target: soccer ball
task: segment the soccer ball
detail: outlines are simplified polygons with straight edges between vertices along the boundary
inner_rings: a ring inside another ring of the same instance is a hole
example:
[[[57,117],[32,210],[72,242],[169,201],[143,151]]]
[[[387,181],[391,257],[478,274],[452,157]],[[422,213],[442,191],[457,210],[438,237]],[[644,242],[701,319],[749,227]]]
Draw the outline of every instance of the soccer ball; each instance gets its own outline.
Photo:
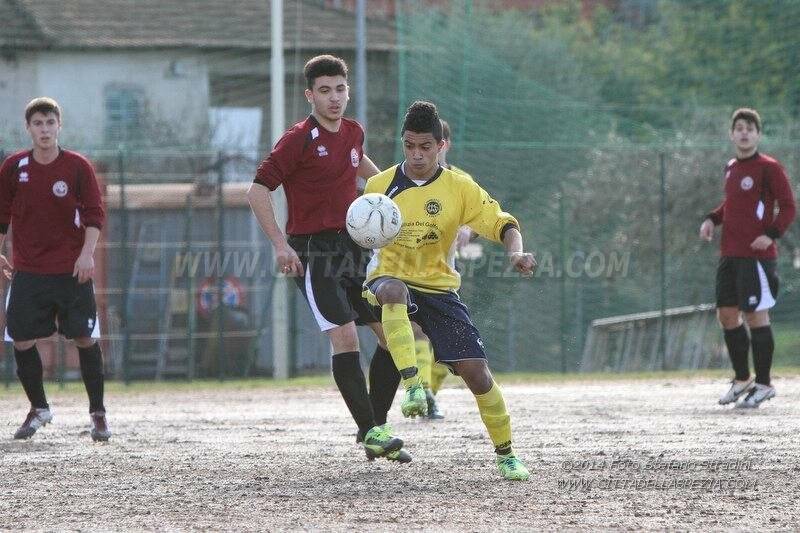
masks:
[[[395,202],[387,196],[379,193],[370,193],[359,197],[353,201],[348,209],[346,217],[346,227],[349,234],[358,245],[364,248],[375,249],[384,247],[391,243],[400,232],[402,221],[401,213]]]

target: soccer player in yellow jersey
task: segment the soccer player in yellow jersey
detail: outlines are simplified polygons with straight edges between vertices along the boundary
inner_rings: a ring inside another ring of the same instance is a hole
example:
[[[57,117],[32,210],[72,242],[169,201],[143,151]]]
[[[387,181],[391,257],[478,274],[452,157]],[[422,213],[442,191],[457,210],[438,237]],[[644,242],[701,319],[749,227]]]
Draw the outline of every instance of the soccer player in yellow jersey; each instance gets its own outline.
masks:
[[[427,417],[432,420],[437,420],[445,418],[439,408],[436,396],[449,372],[445,364],[436,364],[433,352],[433,348],[428,338],[416,323],[412,323],[414,334],[418,369],[425,392],[427,401]],[[442,118],[442,137],[443,145],[438,155],[438,161],[440,166],[463,174],[471,179],[473,178],[465,171],[447,162],[447,154],[452,145],[451,129],[447,121]],[[459,230],[456,241],[456,253],[460,252],[461,248],[478,235],[467,226],[462,226]]]
[[[401,375],[405,390],[401,410],[405,416],[426,415],[427,406],[417,367],[413,332],[409,317],[416,322],[430,339],[437,361],[447,365],[462,378],[476,398],[481,417],[495,447],[498,468],[505,479],[524,480],[530,476],[522,462],[513,455],[510,419],[503,397],[489,370],[482,340],[457,292],[461,279],[454,267],[455,241],[459,227],[468,225],[485,237],[504,244],[511,266],[524,276],[532,276],[536,264],[532,254],[523,252],[522,238],[517,220],[506,212],[473,180],[439,165],[437,157],[443,146],[441,123],[435,106],[428,102],[415,102],[408,109],[401,131],[405,161],[369,178],[365,193],[381,192],[394,199],[403,214],[403,227],[393,243],[375,252],[367,270],[364,294],[372,305],[380,307],[382,324],[392,357]]]

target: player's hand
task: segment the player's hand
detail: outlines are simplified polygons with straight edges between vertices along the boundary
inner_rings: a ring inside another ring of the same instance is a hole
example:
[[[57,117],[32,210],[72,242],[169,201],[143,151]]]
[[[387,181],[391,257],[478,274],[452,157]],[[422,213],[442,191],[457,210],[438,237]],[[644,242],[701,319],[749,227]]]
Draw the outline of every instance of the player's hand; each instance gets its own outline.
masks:
[[[93,256],[89,254],[81,254],[76,261],[74,267],[72,276],[78,278],[78,283],[82,284],[93,278],[95,266]]]
[[[770,247],[774,241],[769,237],[765,235],[761,235],[754,240],[751,244],[751,249],[758,251],[763,251]]]
[[[706,219],[700,226],[699,234],[700,238],[706,241],[710,242],[713,238],[715,226],[713,222],[709,219]]]
[[[10,280],[12,277],[13,269],[13,265],[9,261],[4,255],[0,255],[0,266],[6,278]]]
[[[304,271],[303,266],[297,254],[289,245],[275,249],[277,266],[279,272],[288,276],[304,276]]]
[[[516,271],[521,273],[525,277],[532,277],[536,267],[537,263],[532,253],[520,252],[514,252],[508,255],[511,263],[511,264]]]
[[[472,229],[467,226],[461,226],[457,232],[456,241],[456,250],[460,251],[460,250],[470,242],[472,235]]]

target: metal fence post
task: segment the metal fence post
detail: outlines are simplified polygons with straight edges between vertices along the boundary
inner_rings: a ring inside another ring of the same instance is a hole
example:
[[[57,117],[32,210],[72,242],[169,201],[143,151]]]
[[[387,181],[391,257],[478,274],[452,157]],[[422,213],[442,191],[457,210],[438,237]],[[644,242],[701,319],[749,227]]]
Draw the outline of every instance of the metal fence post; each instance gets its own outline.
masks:
[[[122,346],[122,366],[123,380],[126,385],[130,384],[130,345],[129,310],[128,290],[130,286],[130,263],[128,255],[128,246],[129,222],[126,201],[125,151],[124,146],[120,146],[118,152],[118,161],[120,196],[119,206],[120,218],[120,242],[121,280],[121,329],[123,333]]]
[[[218,379],[221,381],[225,379],[225,373],[224,320],[225,313],[224,296],[224,255],[225,251],[224,240],[224,171],[224,154],[221,150],[218,155],[217,168],[217,251],[218,255],[217,292],[218,297],[217,318],[217,349]]]
[[[559,337],[561,372],[566,374],[567,370],[567,348],[566,344],[567,316],[566,288],[567,276],[567,251],[564,191],[563,182],[559,181],[559,186],[558,199],[560,247],[559,293],[560,307],[560,332]]]
[[[660,215],[659,219],[660,229],[660,311],[661,309],[659,340],[659,349],[662,361],[662,370],[667,370],[666,335],[666,310],[667,306],[666,281],[666,166],[665,155],[662,151],[659,156],[660,190]]]
[[[193,201],[191,192],[186,199],[185,218],[185,252],[187,260],[185,264],[189,265],[187,273],[186,287],[187,295],[187,322],[186,326],[187,336],[187,379],[190,381],[194,379],[196,370],[196,365],[195,342],[194,336],[195,332],[195,272],[191,269],[193,252],[192,241]]]

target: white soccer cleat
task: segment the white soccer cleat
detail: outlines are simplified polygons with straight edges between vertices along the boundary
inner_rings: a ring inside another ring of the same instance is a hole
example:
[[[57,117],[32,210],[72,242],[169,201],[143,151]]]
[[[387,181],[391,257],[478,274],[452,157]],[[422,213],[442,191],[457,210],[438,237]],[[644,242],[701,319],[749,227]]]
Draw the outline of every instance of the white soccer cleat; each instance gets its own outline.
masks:
[[[36,432],[40,428],[52,421],[53,416],[49,409],[45,408],[32,408],[28,413],[25,420],[15,433],[14,438],[18,440],[31,438]]]
[[[730,388],[724,395],[720,397],[719,402],[720,405],[725,405],[734,402],[753,388],[754,384],[753,378],[743,381],[732,380]]]
[[[756,383],[754,387],[750,391],[746,397],[737,404],[737,408],[758,408],[761,403],[776,396],[776,391],[775,387]]]

